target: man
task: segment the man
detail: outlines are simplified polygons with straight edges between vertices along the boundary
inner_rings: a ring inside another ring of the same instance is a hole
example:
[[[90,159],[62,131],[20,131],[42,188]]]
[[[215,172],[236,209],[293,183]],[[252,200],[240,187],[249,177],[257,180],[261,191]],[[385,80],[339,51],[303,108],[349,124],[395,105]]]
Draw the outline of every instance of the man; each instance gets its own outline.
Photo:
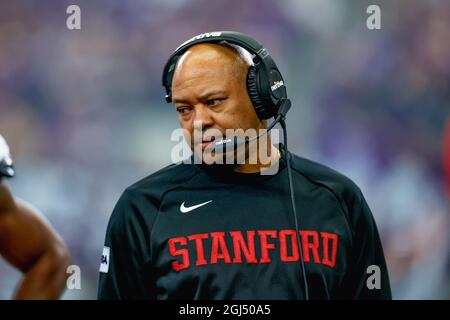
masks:
[[[172,164],[127,188],[116,205],[109,223],[100,268],[99,299],[387,299],[391,298],[390,286],[382,248],[373,217],[358,187],[349,179],[330,169],[287,152],[281,143],[277,146],[270,142],[270,137],[267,133],[263,136],[270,145],[267,149],[271,161],[267,165],[260,161],[237,164]],[[204,38],[224,37],[231,33],[217,32],[195,37],[172,66],[173,76],[169,81],[168,93],[179,116],[179,122],[195,155],[214,157],[217,151],[205,154],[214,142],[207,132],[214,129],[224,135],[227,129],[267,129],[267,118],[261,111],[263,98],[256,100],[252,82],[262,65],[253,66],[251,54],[232,45],[197,41]],[[293,224],[289,195],[287,156],[292,167],[296,224]],[[285,85],[272,69],[276,79],[269,84],[272,92]],[[203,134],[200,140],[193,139],[197,127]],[[269,176],[263,172],[277,166],[278,170]],[[376,269],[375,281],[369,278],[373,273],[372,268]],[[239,152],[233,149],[234,159]]]
[[[24,201],[14,197],[3,177],[12,177],[14,172],[8,146],[0,134],[0,253],[5,259],[22,272],[24,276],[15,293],[14,299],[58,299],[65,285],[66,277],[66,269],[69,264],[69,256],[66,248],[61,238],[37,210]]]

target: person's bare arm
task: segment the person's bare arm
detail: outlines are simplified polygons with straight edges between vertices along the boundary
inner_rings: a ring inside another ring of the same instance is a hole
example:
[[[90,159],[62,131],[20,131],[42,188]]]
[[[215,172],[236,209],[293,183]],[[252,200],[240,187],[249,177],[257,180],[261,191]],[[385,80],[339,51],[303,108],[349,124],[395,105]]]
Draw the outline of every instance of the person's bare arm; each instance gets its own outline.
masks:
[[[67,277],[66,270],[70,260],[68,252],[62,239],[39,212],[25,201],[14,198],[5,182],[0,177],[0,254],[14,266],[24,273],[24,277],[16,290],[14,299],[57,299],[63,291]]]

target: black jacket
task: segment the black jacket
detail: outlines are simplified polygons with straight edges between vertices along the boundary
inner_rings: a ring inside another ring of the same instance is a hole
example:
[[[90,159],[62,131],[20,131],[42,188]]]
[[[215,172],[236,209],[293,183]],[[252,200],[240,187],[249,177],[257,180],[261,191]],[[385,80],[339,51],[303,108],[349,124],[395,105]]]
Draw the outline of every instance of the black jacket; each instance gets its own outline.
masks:
[[[304,299],[304,290],[296,236],[300,236],[311,299],[392,299],[387,269],[375,221],[360,189],[348,178],[324,166],[289,153],[291,160],[299,226],[295,231],[284,154],[279,164],[277,175],[241,174],[211,166],[180,163],[168,166],[127,188],[119,200],[110,218],[101,262],[98,299]],[[369,289],[367,282],[373,283],[373,279],[368,279],[374,272],[369,265],[379,269],[380,288]]]

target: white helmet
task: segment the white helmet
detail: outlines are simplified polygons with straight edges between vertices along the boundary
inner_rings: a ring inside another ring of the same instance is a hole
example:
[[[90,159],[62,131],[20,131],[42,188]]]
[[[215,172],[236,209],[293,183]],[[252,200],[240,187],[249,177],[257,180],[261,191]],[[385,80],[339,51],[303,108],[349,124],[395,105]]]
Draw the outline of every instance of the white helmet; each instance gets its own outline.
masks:
[[[4,138],[0,135],[0,176],[12,177],[14,176],[14,172],[12,160],[10,155],[10,151],[8,146]]]

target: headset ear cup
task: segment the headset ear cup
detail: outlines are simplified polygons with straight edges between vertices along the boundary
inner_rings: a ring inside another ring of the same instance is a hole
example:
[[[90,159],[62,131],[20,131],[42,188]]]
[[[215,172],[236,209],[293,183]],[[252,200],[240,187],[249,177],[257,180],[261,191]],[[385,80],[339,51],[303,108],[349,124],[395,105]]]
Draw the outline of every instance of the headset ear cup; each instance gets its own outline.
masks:
[[[247,78],[247,88],[249,96],[251,100],[256,113],[261,120],[266,119],[267,119],[266,113],[267,113],[265,109],[258,90],[257,79],[257,75],[258,71],[256,67],[254,66],[250,66],[248,71]]]

